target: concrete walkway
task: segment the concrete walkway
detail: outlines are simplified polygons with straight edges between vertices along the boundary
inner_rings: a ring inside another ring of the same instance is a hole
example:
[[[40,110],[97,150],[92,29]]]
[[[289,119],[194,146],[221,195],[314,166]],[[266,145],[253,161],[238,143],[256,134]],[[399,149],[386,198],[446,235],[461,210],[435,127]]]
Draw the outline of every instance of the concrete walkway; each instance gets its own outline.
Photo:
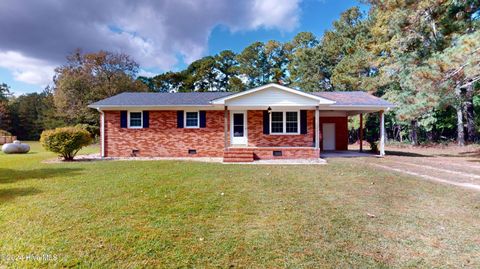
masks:
[[[380,157],[380,155],[373,154],[368,152],[361,152],[353,150],[348,150],[346,151],[322,151],[321,154],[321,158],[327,158],[325,159],[332,158],[346,158],[365,157]]]
[[[327,161],[323,159],[317,158],[319,159],[286,159],[264,160],[256,160],[252,162],[245,162],[225,163],[224,161],[224,164],[238,164],[259,165],[318,165],[327,164]]]

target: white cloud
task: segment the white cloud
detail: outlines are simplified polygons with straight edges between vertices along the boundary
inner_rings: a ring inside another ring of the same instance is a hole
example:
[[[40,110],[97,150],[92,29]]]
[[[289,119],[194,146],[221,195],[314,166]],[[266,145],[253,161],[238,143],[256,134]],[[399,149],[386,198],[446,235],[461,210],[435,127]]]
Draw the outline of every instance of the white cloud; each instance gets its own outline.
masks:
[[[23,82],[34,85],[45,86],[49,84],[52,80],[54,73],[54,66],[50,65],[48,61],[27,57],[18,52],[11,51],[3,52],[0,51],[0,66],[7,69],[11,71],[13,76],[15,80]]]
[[[292,30],[297,27],[299,22],[299,18],[298,14],[300,1],[298,0],[255,0],[252,9],[252,14],[251,27],[256,28],[260,27],[273,28],[277,28],[288,31]]]
[[[263,28],[291,31],[298,25],[301,0],[148,0],[106,0],[100,1],[94,0],[72,1],[0,0],[0,66],[11,70],[15,79],[32,84],[43,85],[51,81],[54,67],[64,62],[67,55],[79,47],[87,52],[102,50],[128,53],[144,68],[166,70],[174,68],[178,63],[178,56],[182,57],[182,61],[189,63],[204,55],[207,50],[209,36],[213,28],[219,25],[224,25],[232,31],[245,31]]]
[[[156,73],[150,72],[143,69],[140,69],[139,74],[138,72],[138,76],[151,77],[155,76],[156,75],[158,74]]]

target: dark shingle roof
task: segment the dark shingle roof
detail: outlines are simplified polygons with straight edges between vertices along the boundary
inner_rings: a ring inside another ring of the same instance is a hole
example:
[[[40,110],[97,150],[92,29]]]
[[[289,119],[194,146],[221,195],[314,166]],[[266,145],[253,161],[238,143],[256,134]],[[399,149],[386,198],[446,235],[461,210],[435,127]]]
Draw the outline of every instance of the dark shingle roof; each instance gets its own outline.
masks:
[[[340,106],[346,106],[350,105],[359,106],[394,106],[389,102],[362,91],[339,91],[337,92],[312,92],[311,94],[331,100],[337,102],[333,105]]]
[[[234,94],[230,92],[192,92],[170,93],[141,93],[125,92],[99,101],[91,104],[92,107],[103,106],[166,106],[189,105],[210,105],[211,100]]]
[[[230,95],[235,94],[230,92],[192,92],[170,93],[141,93],[125,92],[99,101],[91,104],[90,107],[115,106],[191,106],[210,105],[210,101]],[[361,91],[351,91],[349,92],[311,92],[310,94],[328,99],[334,101],[336,101],[335,106],[384,106],[389,107],[394,105],[382,99]]]

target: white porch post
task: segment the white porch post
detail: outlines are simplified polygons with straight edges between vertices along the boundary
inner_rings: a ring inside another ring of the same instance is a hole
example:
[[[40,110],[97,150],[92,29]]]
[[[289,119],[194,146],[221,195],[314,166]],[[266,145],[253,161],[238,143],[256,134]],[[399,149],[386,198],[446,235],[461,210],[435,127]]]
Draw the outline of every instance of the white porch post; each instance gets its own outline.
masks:
[[[228,142],[228,108],[229,107],[225,106],[224,111],[224,150],[227,150],[228,148],[229,143]]]
[[[360,123],[359,134],[360,148],[360,152],[363,152],[363,113],[360,113]]]
[[[315,115],[315,149],[318,150],[319,148],[319,140],[320,142],[319,136],[320,136],[319,132],[320,128],[319,127],[319,106],[316,106]]]
[[[379,112],[380,116],[380,152],[380,156],[384,156],[385,154],[385,148],[384,150],[385,142],[385,127],[384,112],[383,110]]]

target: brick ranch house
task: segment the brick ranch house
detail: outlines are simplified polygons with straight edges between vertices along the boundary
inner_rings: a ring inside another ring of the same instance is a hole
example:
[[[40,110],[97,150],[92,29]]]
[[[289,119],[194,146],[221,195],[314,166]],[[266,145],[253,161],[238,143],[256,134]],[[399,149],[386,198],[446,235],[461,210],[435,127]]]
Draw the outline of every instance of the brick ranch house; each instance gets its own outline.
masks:
[[[384,154],[384,112],[394,105],[364,92],[314,92],[308,93],[276,84],[269,84],[260,87],[237,93],[221,92],[155,93],[123,93],[88,105],[100,112],[101,126],[101,157],[145,156],[150,157],[223,157],[225,162],[244,162],[259,159],[312,159],[320,157],[321,151],[340,150],[348,150],[348,117],[364,113],[378,112],[381,118],[380,155]]]

